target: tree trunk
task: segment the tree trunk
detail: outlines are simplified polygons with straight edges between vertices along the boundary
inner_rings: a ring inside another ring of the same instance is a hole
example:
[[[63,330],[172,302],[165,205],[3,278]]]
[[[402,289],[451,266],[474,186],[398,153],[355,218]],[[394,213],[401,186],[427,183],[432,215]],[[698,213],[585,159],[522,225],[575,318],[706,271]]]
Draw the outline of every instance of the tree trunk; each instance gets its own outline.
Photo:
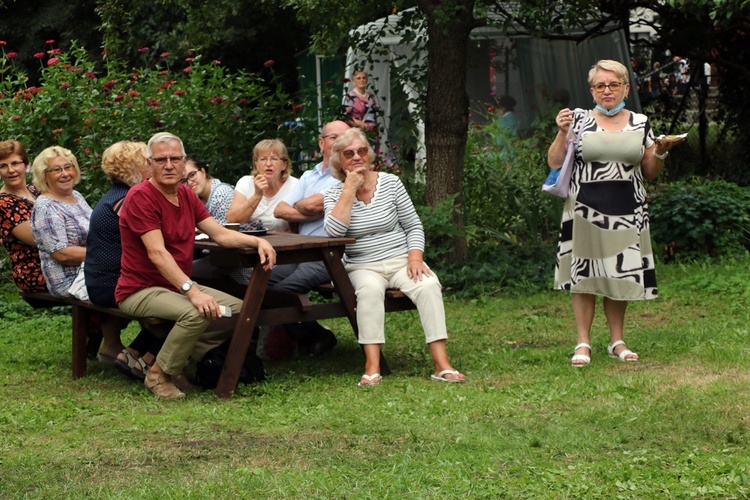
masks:
[[[453,215],[454,224],[459,230],[460,235],[453,238],[453,252],[448,259],[457,262],[467,259],[467,250],[462,213],[462,182],[468,127],[469,100],[466,91],[467,55],[470,33],[474,25],[473,10],[474,0],[418,0],[418,4],[427,17],[428,49],[428,79],[425,112],[425,142],[427,159],[426,178],[426,202],[433,207],[450,196],[457,194]]]

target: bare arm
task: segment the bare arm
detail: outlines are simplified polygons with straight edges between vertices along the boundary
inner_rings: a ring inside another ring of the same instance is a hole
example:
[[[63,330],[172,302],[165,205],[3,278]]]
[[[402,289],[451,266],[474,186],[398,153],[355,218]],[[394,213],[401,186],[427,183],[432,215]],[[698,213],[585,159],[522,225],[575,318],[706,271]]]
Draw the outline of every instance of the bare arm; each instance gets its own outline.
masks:
[[[86,252],[86,247],[72,245],[54,252],[49,255],[61,264],[73,266],[80,265],[85,260]]]
[[[317,193],[298,201],[292,206],[283,201],[278,203],[274,211],[274,217],[283,219],[289,222],[302,222],[320,219],[323,215],[323,202],[324,198],[322,193]]]
[[[206,234],[221,247],[230,248],[244,248],[253,247],[258,249],[261,265],[266,269],[272,269],[276,261],[276,254],[274,249],[266,240],[224,228],[214,218],[210,217],[198,223],[198,228]]]
[[[179,290],[182,284],[191,279],[180,268],[170,253],[166,250],[163,237],[161,230],[152,230],[142,235],[141,238],[146,248],[149,259],[159,271],[161,275],[169,281],[173,286]],[[219,309],[219,305],[213,297],[201,291],[198,286],[193,285],[185,295],[198,310],[201,316],[212,318],[219,318],[221,314]]]
[[[244,196],[241,192],[236,194],[230,206],[226,216],[226,221],[243,224],[249,222],[254,212],[262,200],[264,194],[269,187],[267,179],[262,174],[257,174],[253,179],[253,194],[248,198]],[[240,181],[244,182],[244,178]]]
[[[684,139],[674,142],[666,142],[655,139],[654,144],[645,151],[641,164],[641,168],[644,176],[647,180],[652,181],[656,179],[664,167],[665,160],[655,157],[654,153],[661,155],[666,154],[674,146],[684,141]]]
[[[12,235],[20,241],[24,243],[33,247],[38,247],[33,237],[33,233],[31,229],[31,225],[29,221],[25,221],[17,225],[11,232]]]

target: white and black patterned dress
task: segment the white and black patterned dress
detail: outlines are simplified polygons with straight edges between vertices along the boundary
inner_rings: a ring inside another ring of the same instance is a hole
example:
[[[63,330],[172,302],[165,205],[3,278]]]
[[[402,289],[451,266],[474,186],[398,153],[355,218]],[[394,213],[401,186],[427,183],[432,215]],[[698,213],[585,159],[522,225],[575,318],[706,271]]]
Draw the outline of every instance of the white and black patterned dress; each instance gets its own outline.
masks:
[[[622,131],[604,131],[596,123],[593,111],[589,113],[580,130],[580,139],[568,197],[563,210],[555,274],[555,288],[573,292],[600,295],[617,300],[640,300],[657,298],[657,291],[644,181],[640,165],[645,149],[653,145],[653,134],[646,116],[631,112],[628,124]],[[585,113],[581,112],[575,115],[572,127],[577,131]]]

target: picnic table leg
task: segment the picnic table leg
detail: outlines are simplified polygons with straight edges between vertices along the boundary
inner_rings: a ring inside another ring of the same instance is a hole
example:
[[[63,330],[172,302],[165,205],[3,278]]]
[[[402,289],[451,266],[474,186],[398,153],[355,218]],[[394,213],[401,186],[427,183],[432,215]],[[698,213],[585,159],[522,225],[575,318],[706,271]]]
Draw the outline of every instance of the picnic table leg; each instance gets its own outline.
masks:
[[[88,332],[89,314],[84,307],[74,305],[72,308],[72,375],[74,380],[85,376],[87,367],[87,346]]]
[[[215,392],[219,398],[230,398],[238,383],[245,357],[250,346],[270,274],[270,270],[265,270],[257,261],[253,267],[249,284],[246,290],[242,307],[237,319],[229,349]]]
[[[342,259],[343,257],[344,247],[331,247],[320,249],[323,253],[323,259],[328,271],[345,309],[356,338],[358,338],[358,330],[356,314],[357,303],[355,292],[343,263]],[[380,358],[380,371],[381,375],[388,375],[392,373],[381,349]]]

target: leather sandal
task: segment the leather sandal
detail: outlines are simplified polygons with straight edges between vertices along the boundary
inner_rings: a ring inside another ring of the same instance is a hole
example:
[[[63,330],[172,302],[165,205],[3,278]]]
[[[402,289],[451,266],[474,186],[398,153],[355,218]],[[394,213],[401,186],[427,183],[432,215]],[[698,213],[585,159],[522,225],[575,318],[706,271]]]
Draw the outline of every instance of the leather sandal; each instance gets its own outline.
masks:
[[[592,351],[591,346],[587,343],[579,343],[574,349],[574,353],[571,359],[571,363],[573,367],[582,367],[590,364],[591,360],[590,355]],[[587,348],[589,351],[589,355],[579,354],[574,354],[579,348]],[[578,363],[577,361],[582,361]]]
[[[185,394],[163,375],[158,377],[153,377],[149,371],[144,380],[145,386],[155,395],[160,398],[167,399],[180,399],[185,398]]]
[[[638,354],[628,349],[625,345],[625,343],[622,339],[613,343],[608,346],[607,350],[611,358],[618,358],[622,361],[626,362],[635,362],[639,361]],[[615,348],[620,345],[625,346],[625,348],[618,354],[614,353]]]
[[[142,358],[135,358],[126,348],[121,353],[127,358],[127,363],[118,358],[113,363],[116,369],[125,375],[136,380],[144,380],[148,366]]]

